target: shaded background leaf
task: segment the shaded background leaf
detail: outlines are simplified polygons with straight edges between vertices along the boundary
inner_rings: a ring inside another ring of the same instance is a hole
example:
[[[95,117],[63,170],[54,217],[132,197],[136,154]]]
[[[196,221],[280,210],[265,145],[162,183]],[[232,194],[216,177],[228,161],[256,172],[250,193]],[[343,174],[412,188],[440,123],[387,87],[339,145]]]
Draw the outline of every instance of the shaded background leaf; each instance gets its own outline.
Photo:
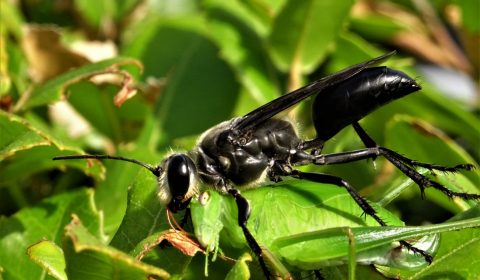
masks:
[[[269,38],[269,43],[271,46],[271,52],[272,58],[280,70],[286,71],[289,69],[299,68],[304,73],[310,73],[325,56],[328,49],[342,28],[347,16],[353,2],[344,0],[335,2],[310,0],[308,1],[288,1],[281,11],[275,18]]]

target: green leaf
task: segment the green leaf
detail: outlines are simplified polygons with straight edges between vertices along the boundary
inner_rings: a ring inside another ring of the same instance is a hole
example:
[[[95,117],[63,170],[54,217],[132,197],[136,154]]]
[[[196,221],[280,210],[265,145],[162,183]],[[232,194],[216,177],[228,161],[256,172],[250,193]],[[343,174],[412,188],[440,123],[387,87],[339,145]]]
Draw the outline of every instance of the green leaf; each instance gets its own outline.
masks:
[[[435,262],[431,265],[411,276],[413,277],[406,279],[425,279],[431,277],[436,277],[443,274],[445,278],[450,278],[459,277],[463,279],[478,279],[480,276],[480,265],[478,261],[480,258],[480,231],[478,229],[461,230],[463,231],[443,233],[441,236],[442,240],[442,245],[436,257]],[[464,260],[472,260],[466,262]]]
[[[65,164],[76,167],[82,170],[87,174],[91,175],[97,178],[101,178],[105,171],[102,165],[96,164],[89,166],[83,162],[61,162],[51,160],[55,156],[70,154],[82,154],[81,149],[64,145],[62,141],[55,138],[45,132],[41,129],[22,118],[15,115],[0,111],[0,129],[2,133],[0,140],[0,174],[3,182],[24,178],[33,173],[42,170],[49,169],[56,166],[61,166]]]
[[[116,142],[119,142],[122,138],[122,129],[117,110],[114,108],[113,99],[111,95],[101,91],[95,84],[86,81],[84,82],[80,82],[74,85],[69,88],[71,95],[69,98],[69,102],[95,129]]]
[[[0,66],[0,97],[7,95],[11,88],[11,84],[12,84],[11,78],[8,72],[9,61],[9,59],[6,46],[6,40],[7,40],[6,36],[4,28],[0,29],[0,55],[2,58],[2,63]]]
[[[29,259],[27,252],[28,247],[43,240],[49,240],[57,244],[61,244],[63,236],[63,231],[64,227],[70,220],[72,214],[76,214],[87,222],[88,229],[101,239],[105,239],[102,230],[102,225],[101,216],[96,209],[93,200],[93,191],[89,189],[82,189],[75,192],[61,194],[45,200],[36,206],[31,208],[25,208],[9,218],[0,219],[0,262],[5,270],[4,276],[8,279],[40,279],[43,273],[41,268]]]
[[[383,127],[375,127],[375,121],[369,124],[372,120],[381,119],[389,120],[395,113],[400,113],[409,115],[430,123],[451,135],[455,135],[461,139],[461,141],[465,141],[467,146],[472,150],[472,154],[476,156],[480,156],[480,150],[475,149],[480,135],[480,123],[477,117],[469,111],[464,109],[460,104],[443,96],[427,84],[422,84],[422,90],[385,106],[376,111],[363,121],[369,129],[368,131],[375,130],[383,130]],[[417,74],[410,73],[411,77]]]
[[[225,277],[226,280],[245,280],[250,279],[250,272],[249,267],[247,263],[252,261],[252,257],[247,253],[245,253],[237,260],[235,264]]]
[[[478,279],[480,276],[480,267],[477,262],[480,258],[480,230],[477,228],[467,230],[447,232],[441,234],[442,244],[435,258],[435,262],[431,265],[412,275],[410,279],[423,279],[437,275],[445,275],[447,279],[451,275],[459,276],[464,279]],[[468,217],[472,218],[480,216],[480,208],[478,206],[451,219],[452,220],[464,219]],[[470,262],[465,262],[465,260],[473,260]]]
[[[446,279],[478,279],[480,275],[480,270],[478,264],[474,261],[479,259],[480,255],[480,231],[476,228],[453,231],[441,233],[441,245],[435,256],[434,261],[431,265],[425,267],[417,271],[400,271],[383,267],[382,270],[384,274],[391,277],[395,276],[410,280],[435,278]],[[480,207],[477,206],[452,218],[450,221],[459,221],[467,219],[477,219],[480,215]],[[471,260],[467,262],[464,260]]]
[[[459,164],[472,163],[478,168],[475,161],[466,151],[440,130],[425,122],[419,119],[401,115],[397,115],[393,120],[388,123],[386,133],[386,146],[410,158],[423,162],[428,162],[448,166],[455,166]],[[439,171],[433,179],[445,185],[454,191],[477,193],[480,191],[480,175],[478,172],[466,171],[462,171],[456,177],[455,174],[444,174]],[[442,201],[442,205],[452,205],[451,201],[445,195],[439,194],[431,197],[437,201]],[[459,210],[464,210],[469,209],[467,205],[458,198],[453,201],[459,206]]]
[[[28,149],[35,146],[43,146],[50,145],[51,143],[46,135],[41,135],[41,132],[36,130],[32,127],[24,120],[17,116],[6,113],[4,111],[0,111],[0,128],[2,132],[2,136],[0,139],[0,159],[4,159],[22,150]]]
[[[94,0],[74,0],[75,7],[78,11],[86,20],[90,25],[96,28],[101,28],[101,24],[108,20],[112,20],[114,13],[115,15],[116,2],[111,0],[96,1]]]
[[[23,18],[20,11],[15,4],[7,1],[2,1],[2,7],[0,10],[0,24],[2,25],[2,29],[5,28],[2,32],[7,31],[7,30],[13,34],[16,39],[21,38],[22,30]]]
[[[478,117],[470,111],[465,109],[462,105],[450,99],[446,98],[441,94],[426,84],[422,93],[416,96],[404,107],[409,108],[416,113],[411,115],[417,116],[423,120],[429,122],[447,132],[458,136],[466,140],[469,145],[473,150],[473,155],[480,156],[480,150],[476,149],[480,135],[480,123]],[[412,102],[416,104],[415,106],[411,106]]]
[[[251,10],[256,12],[255,13],[263,16],[264,17],[272,18],[273,16],[277,15],[288,0],[256,0],[252,1],[242,1],[244,2],[248,5],[249,5]]]
[[[480,218],[473,213],[462,218],[467,220],[416,227],[402,227],[403,223],[391,213],[377,205],[372,204],[379,216],[391,226],[385,227],[378,226],[378,222],[367,216],[364,221],[361,217],[362,211],[345,190],[334,186],[297,180],[291,180],[271,187],[267,186],[242,192],[243,196],[248,199],[252,208],[249,221],[247,225],[260,245],[271,251],[286,264],[298,268],[310,270],[329,265],[345,265],[349,256],[349,244],[346,231],[351,230],[354,239],[356,259],[362,262],[383,261],[406,268],[421,268],[427,264],[423,256],[406,251],[394,258],[383,257],[392,254],[392,242],[428,235],[415,244],[434,255],[439,243],[436,234],[448,231],[466,230],[480,226]],[[233,198],[221,195],[213,191],[207,191],[201,194],[202,199],[191,201],[190,208],[196,236],[200,243],[208,249],[212,249],[211,244],[216,242],[215,235],[220,234],[220,247],[225,251],[232,247],[247,247],[242,231],[237,224],[237,210]],[[365,271],[359,267],[357,272],[363,275]]]
[[[47,240],[45,240],[28,247],[28,253],[29,257],[36,263],[44,269],[51,275],[57,279],[62,280],[68,280],[67,276],[65,272],[65,267],[66,267],[64,255],[62,249],[52,242]]]
[[[127,208],[121,225],[116,234],[111,241],[111,245],[123,251],[128,252],[132,251],[137,245],[141,241],[156,232],[160,232],[169,228],[166,216],[166,208],[160,205],[157,195],[157,178],[151,174],[148,170],[141,170],[136,177],[131,188],[129,189],[128,194]]]
[[[105,213],[105,232],[109,235],[113,236],[117,231],[123,219],[125,219],[127,204],[127,193],[131,192],[131,186],[137,181],[141,167],[130,163],[119,161],[110,161],[103,162],[107,168],[106,179],[98,184],[95,196],[96,205]],[[120,150],[118,155],[130,158],[133,158],[147,162],[158,162],[161,157],[157,154],[147,147],[141,146],[137,146],[130,150]],[[145,184],[145,190],[153,190],[156,186],[156,182],[147,181],[152,185]],[[150,172],[144,176],[150,177],[154,177]]]
[[[296,68],[300,69],[302,73],[309,73],[313,71],[324,58],[340,32],[346,20],[353,1],[348,0],[332,1],[309,0],[301,1],[290,0],[276,17],[270,34],[269,41],[271,49],[271,57],[280,70],[286,71],[292,68]]]
[[[274,254],[279,253],[272,245],[278,238],[341,226],[378,226],[377,222],[370,217],[364,219],[360,217],[362,210],[344,189],[326,184],[321,184],[300,180],[290,180],[282,183],[241,192],[250,203],[252,211],[247,225],[259,243],[272,250]],[[201,195],[203,203],[199,203],[198,199],[191,200],[190,209],[196,237],[202,245],[211,250],[216,246],[218,235],[220,235],[220,245],[222,249],[230,247],[247,247],[245,239],[237,220],[238,212],[236,205],[232,197],[222,195],[212,190],[208,190]],[[380,217],[392,225],[399,225],[403,224],[398,218],[384,209],[375,207]],[[327,246],[328,242],[318,246]],[[346,258],[348,250],[343,252]],[[341,234],[344,241],[345,234]],[[321,255],[320,250],[317,254]]]
[[[236,22],[235,27],[239,29],[238,32],[240,32],[244,29],[250,30],[260,38],[264,38],[267,34],[271,17],[267,16],[268,12],[267,13],[263,7],[257,3],[248,3],[248,1],[243,1],[235,0],[231,1],[209,0],[204,2],[204,6],[209,9],[209,17],[211,13],[218,15],[222,14],[227,17],[231,17],[235,18],[234,22]],[[258,10],[263,9],[262,12]]]
[[[263,45],[263,42],[259,33],[245,25],[249,23],[243,14],[249,14],[244,5],[236,1],[217,1],[210,9],[208,24],[211,36],[219,46],[222,57],[231,67],[234,71],[238,79],[248,91],[250,95],[258,104],[250,102],[251,106],[250,110],[273,99],[278,96],[278,91],[273,80],[275,79],[269,63],[267,52]]]
[[[116,57],[117,58],[108,59],[100,62],[89,64],[79,68],[72,70],[46,82],[45,84],[38,86],[30,93],[30,96],[21,108],[24,110],[34,107],[48,104],[61,99],[62,95],[69,86],[81,80],[87,79],[100,74],[111,73],[115,73],[114,70],[123,65],[135,65],[139,68],[141,68],[140,62],[132,58]]]
[[[218,123],[230,118],[239,92],[239,85],[229,67],[224,60],[220,59],[217,46],[210,40],[204,16],[179,17],[173,20],[153,20],[146,23],[136,33],[126,51],[128,55],[137,57],[145,62],[145,76],[166,77],[166,85],[154,109],[163,140],[167,143],[172,139],[199,133]]]
[[[468,30],[473,33],[477,33],[480,32],[480,24],[478,20],[480,13],[478,8],[478,4],[474,1],[460,0],[456,1],[453,1],[458,4],[461,10],[461,14],[463,21],[463,23]]]
[[[332,279],[345,280],[349,279],[350,275],[347,266],[333,266],[331,267],[324,267],[319,270],[322,276],[326,279]],[[355,279],[383,280],[385,280],[385,277],[379,273],[375,272],[375,270],[370,266],[357,266],[355,273]]]
[[[338,39],[336,48],[334,53],[330,56],[326,66],[326,68],[329,73],[333,73],[357,63],[376,57],[387,52],[380,50],[373,46],[366,40],[358,35],[347,30],[340,32]],[[399,58],[398,54],[381,64],[395,66],[391,63]]]
[[[140,4],[142,2],[139,0],[125,0],[123,1],[113,1],[114,4],[115,2],[116,8],[116,13],[115,15],[117,20],[121,20],[125,17],[132,11],[135,6]]]
[[[141,262],[123,252],[111,247],[104,245],[102,241],[98,239],[98,236],[91,234],[86,227],[84,227],[78,218],[74,217],[72,221],[66,228],[66,239],[64,243],[64,249],[66,261],[66,272],[69,279],[105,279],[106,276],[109,279],[145,279],[149,277],[158,277],[162,279],[170,278],[170,274],[164,270]]]
[[[330,262],[340,257],[343,258],[348,251],[348,242],[346,242],[345,228],[333,228],[330,229],[300,234],[282,238],[276,240],[273,245],[283,257],[288,259],[289,263],[308,269],[313,269],[321,263],[326,261]],[[449,231],[456,231],[480,226],[480,219],[478,217],[462,221],[417,227],[362,227],[350,228],[355,238],[355,243],[357,254],[363,251],[391,243],[391,242],[401,240]],[[435,261],[439,261],[437,257]]]
[[[121,224],[111,242],[110,245],[124,252],[128,252],[132,256],[137,257],[141,251],[141,244],[151,243],[151,239],[170,228],[167,217],[166,208],[161,205],[157,196],[157,178],[146,170],[141,170],[135,178],[133,185],[129,188],[128,197],[127,208]],[[157,252],[152,252],[153,257],[147,258],[146,262],[162,267],[172,273],[183,275],[188,272],[187,267],[190,267],[191,257],[183,254],[178,250],[170,247],[171,251],[164,248]],[[177,214],[177,220],[182,219]]]
[[[364,38],[382,42],[388,42],[396,35],[401,31],[405,30],[407,27],[400,26],[399,22],[392,21],[391,18],[383,15],[375,14],[360,17],[356,17],[352,18],[351,23],[352,29],[364,37]]]

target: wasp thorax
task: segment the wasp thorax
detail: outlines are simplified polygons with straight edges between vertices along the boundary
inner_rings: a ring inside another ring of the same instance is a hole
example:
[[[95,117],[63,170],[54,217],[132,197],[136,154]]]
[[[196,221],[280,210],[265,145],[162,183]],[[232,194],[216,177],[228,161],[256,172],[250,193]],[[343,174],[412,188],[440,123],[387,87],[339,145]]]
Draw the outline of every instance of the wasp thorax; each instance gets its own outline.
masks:
[[[197,170],[193,161],[190,157],[185,154],[173,154],[166,159],[162,164],[165,171],[163,175],[159,180],[159,189],[158,196],[162,205],[165,205],[173,212],[185,209],[194,193],[196,192],[197,186]]]

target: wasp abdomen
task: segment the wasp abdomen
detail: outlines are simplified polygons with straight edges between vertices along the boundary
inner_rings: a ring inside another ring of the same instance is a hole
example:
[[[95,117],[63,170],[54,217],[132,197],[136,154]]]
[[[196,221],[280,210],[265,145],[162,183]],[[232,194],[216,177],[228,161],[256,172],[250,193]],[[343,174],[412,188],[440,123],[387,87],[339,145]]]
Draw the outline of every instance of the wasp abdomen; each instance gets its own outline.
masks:
[[[385,67],[374,67],[366,69],[354,77],[347,80],[322,92],[315,97],[312,110],[312,116],[318,139],[326,141],[332,137],[346,126],[358,121],[371,112],[389,102],[419,90],[420,86],[411,78],[402,72]]]

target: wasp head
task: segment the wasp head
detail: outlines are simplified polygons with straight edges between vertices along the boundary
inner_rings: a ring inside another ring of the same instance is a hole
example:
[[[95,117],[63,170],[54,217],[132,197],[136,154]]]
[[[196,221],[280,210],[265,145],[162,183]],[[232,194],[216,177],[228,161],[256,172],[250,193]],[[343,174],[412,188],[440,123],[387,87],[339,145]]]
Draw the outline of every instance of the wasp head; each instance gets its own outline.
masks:
[[[165,206],[174,213],[178,211],[186,208],[192,197],[198,190],[198,179],[197,170],[193,161],[188,155],[179,153],[180,154],[174,154],[168,157],[162,162],[161,167],[164,171],[158,178],[158,194],[157,194],[161,204]]]

